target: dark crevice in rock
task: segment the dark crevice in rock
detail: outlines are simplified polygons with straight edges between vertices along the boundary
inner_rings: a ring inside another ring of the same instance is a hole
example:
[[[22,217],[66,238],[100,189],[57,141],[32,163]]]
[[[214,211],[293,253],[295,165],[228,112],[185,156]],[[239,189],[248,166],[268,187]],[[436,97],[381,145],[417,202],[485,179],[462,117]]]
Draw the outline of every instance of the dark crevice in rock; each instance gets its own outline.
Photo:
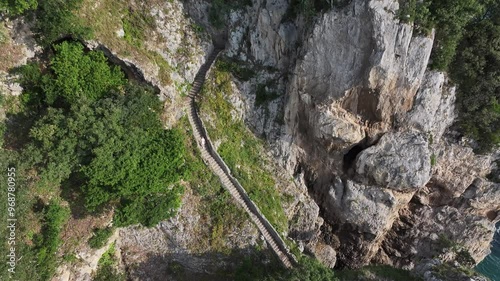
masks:
[[[349,172],[353,167],[354,166],[357,155],[366,148],[363,144],[358,144],[354,146],[348,151],[348,152],[344,154],[343,159],[343,169],[345,173],[349,173]]]
[[[133,64],[129,62],[124,61],[114,54],[108,48],[101,44],[97,44],[99,45],[95,49],[103,52],[103,53],[108,59],[112,63],[119,66],[126,75],[127,79],[135,81],[139,83],[144,84],[151,86],[157,96],[161,93],[159,87],[154,85],[144,77],[142,70],[141,70]]]
[[[489,220],[493,222],[494,221],[495,221],[500,214],[499,211],[495,210],[491,210],[486,212],[486,216],[488,219]]]

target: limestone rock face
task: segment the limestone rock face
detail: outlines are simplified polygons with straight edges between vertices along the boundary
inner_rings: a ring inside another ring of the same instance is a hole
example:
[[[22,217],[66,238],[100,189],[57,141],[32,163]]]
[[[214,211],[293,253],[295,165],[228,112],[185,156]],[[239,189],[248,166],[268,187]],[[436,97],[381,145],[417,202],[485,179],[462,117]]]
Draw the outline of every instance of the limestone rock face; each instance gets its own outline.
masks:
[[[288,8],[288,2],[281,0],[272,0],[270,1],[265,1],[265,6],[260,9],[254,28],[249,31],[250,47],[251,54],[257,62],[267,66],[279,66],[286,62],[285,56],[287,51],[292,47],[288,43],[295,41],[297,36],[296,31],[296,26],[292,23],[286,23],[282,24],[282,19]]]
[[[433,140],[437,142],[443,134],[446,128],[450,126],[454,120],[455,116],[454,110],[455,94],[455,87],[448,84],[449,82],[443,73],[431,71],[425,74],[422,85],[416,94],[412,110],[408,114],[405,121],[407,126],[415,128],[432,136]]]
[[[414,271],[415,275],[420,276],[425,281],[488,281],[489,279],[481,275],[476,272],[468,273],[464,273],[466,272],[462,269],[467,266],[461,263],[460,262],[460,258],[457,258],[457,253],[450,253],[452,257],[452,261],[445,261],[440,257],[435,258],[431,259],[427,259],[423,260],[416,266]]]
[[[440,191],[441,195],[448,193],[453,197],[458,197],[471,185],[476,178],[481,177],[486,177],[490,172],[492,164],[492,159],[488,156],[476,155],[471,148],[447,142],[442,142],[434,146],[434,153],[435,163],[432,174],[432,185],[439,186],[447,192]]]
[[[289,237],[295,240],[300,248],[311,252],[326,265],[357,267],[376,261],[411,268],[415,257],[431,257],[439,239],[437,234],[445,231],[455,243],[463,243],[476,259],[484,256],[491,225],[490,217],[498,214],[489,197],[496,198],[490,183],[471,185],[475,178],[485,178],[491,164],[490,158],[475,155],[470,149],[447,138],[445,132],[454,119],[455,90],[443,73],[426,70],[433,43],[433,35],[425,37],[414,34],[412,26],[399,21],[397,0],[353,0],[344,8],[334,8],[320,15],[308,27],[301,18],[291,20],[285,18],[290,0],[253,1],[251,5],[231,11],[229,15],[225,55],[237,64],[254,72],[251,78],[233,77],[233,91],[227,98],[237,108],[235,115],[242,118],[255,134],[266,139],[276,162],[286,170],[279,173],[293,176],[297,186],[285,188],[294,199],[285,207],[289,220]],[[191,16],[212,31],[208,18],[209,1],[196,0],[183,3]],[[258,91],[273,94],[264,104],[256,102]],[[457,217],[461,212],[471,212],[462,218]],[[469,235],[478,241],[472,242],[464,235]],[[453,226],[452,220],[460,220]]]
[[[330,189],[328,197],[323,205],[325,208],[325,218],[330,221],[334,221],[343,228],[340,232],[340,253],[345,264],[351,267],[356,267],[368,262],[375,254],[384,238],[387,231],[389,231],[395,219],[398,218],[398,210],[403,207],[410,201],[412,194],[406,194],[375,186],[366,186],[349,180],[344,183],[337,181]]]
[[[412,268],[416,260],[423,258],[429,258],[442,253],[444,248],[450,247],[453,245],[459,245],[465,248],[476,262],[481,261],[489,252],[489,246],[490,242],[493,237],[495,229],[491,221],[484,217],[476,215],[465,209],[449,206],[435,207],[410,204],[410,209],[403,212],[400,220],[395,223],[392,230],[387,236],[380,250],[379,256],[387,256],[392,264],[399,266],[405,266]]]
[[[412,107],[412,100],[423,79],[432,45],[433,38],[413,36],[413,30],[411,26],[400,23],[395,16],[398,6],[397,2],[389,0],[379,1],[359,1],[353,1],[344,11],[333,10],[323,15],[315,26],[303,49],[305,53],[297,62],[290,86],[290,99],[287,106],[290,128],[309,126],[313,128],[329,117],[322,109],[330,107],[335,101],[341,107],[369,122],[375,123],[380,122],[389,124],[395,114],[407,112]],[[331,118],[333,123],[337,120]]]
[[[313,252],[318,260],[326,266],[330,268],[334,267],[336,263],[336,252],[331,246],[321,243],[317,243],[317,244],[314,249]]]
[[[394,211],[397,206],[397,200],[391,190],[381,188],[374,186],[366,186],[348,180],[345,185],[340,183],[335,185],[329,192],[330,198],[329,197],[331,211],[338,215],[339,220],[359,226],[359,230],[363,232],[370,233],[376,236],[389,227],[392,222],[389,217],[394,217]]]
[[[360,120],[345,110],[335,106],[330,106],[332,107],[322,109],[318,117],[318,123],[314,128],[314,137],[319,140],[321,140],[330,147],[336,147],[338,148],[347,147],[357,143],[364,139],[365,135],[362,125],[360,124]]]
[[[471,208],[473,208],[473,212],[477,213],[477,214],[487,218],[491,221],[495,222],[500,221],[500,184],[487,181],[483,179],[478,179],[464,192],[463,196],[467,201]]]
[[[298,38],[298,28],[294,22],[283,20],[289,6],[288,1],[282,0],[272,0],[268,1],[258,1],[247,7],[242,10],[231,12],[229,22],[230,27],[228,36],[227,53],[231,57],[246,61],[250,60],[256,64],[270,67],[283,68],[287,67],[291,59],[288,55],[291,51],[295,50],[295,43]]]
[[[31,25],[23,19],[22,18],[7,22],[0,22],[0,29],[6,33],[0,42],[0,48],[2,51],[0,55],[0,61],[2,62],[0,66],[0,95],[8,95],[17,96],[21,94],[22,89],[17,80],[17,76],[9,73],[9,70],[14,67],[26,64],[28,60],[32,59],[36,54],[40,52],[42,48],[36,44],[33,33],[30,29]],[[4,118],[3,110],[0,109],[0,119]]]
[[[418,189],[422,187],[429,181],[431,169],[430,154],[427,141],[421,134],[412,132],[406,133],[389,133],[384,135],[377,144],[361,152],[356,159],[356,174],[366,182],[382,186],[401,191]]]

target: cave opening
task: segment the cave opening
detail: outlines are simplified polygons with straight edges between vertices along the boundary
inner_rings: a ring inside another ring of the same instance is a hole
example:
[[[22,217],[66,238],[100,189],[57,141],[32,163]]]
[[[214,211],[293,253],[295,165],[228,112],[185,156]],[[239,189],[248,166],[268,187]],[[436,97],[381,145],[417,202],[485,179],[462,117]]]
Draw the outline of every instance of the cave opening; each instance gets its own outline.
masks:
[[[491,210],[487,212],[486,213],[486,217],[492,222],[497,219],[498,215],[500,215],[500,212],[496,210]]]
[[[344,172],[348,173],[353,167],[355,161],[358,154],[365,149],[365,146],[360,144],[356,144],[358,145],[353,146],[348,152],[344,154],[343,159],[343,166]]]

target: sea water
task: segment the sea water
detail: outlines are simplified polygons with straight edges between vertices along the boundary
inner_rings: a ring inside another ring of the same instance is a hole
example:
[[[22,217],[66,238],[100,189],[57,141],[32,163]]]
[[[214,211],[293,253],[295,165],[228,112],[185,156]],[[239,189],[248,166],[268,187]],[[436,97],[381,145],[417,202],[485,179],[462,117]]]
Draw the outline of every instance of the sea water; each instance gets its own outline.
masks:
[[[488,277],[493,281],[500,281],[500,221],[496,226],[496,232],[492,243],[491,254],[486,257],[482,262],[477,265],[476,270],[484,275]]]

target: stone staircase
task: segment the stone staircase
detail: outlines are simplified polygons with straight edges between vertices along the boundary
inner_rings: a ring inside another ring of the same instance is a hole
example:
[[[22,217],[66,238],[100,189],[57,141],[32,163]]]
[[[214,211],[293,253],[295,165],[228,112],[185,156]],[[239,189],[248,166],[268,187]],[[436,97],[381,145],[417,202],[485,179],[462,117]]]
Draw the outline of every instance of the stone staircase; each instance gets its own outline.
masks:
[[[275,229],[263,215],[258,208],[249,197],[245,190],[231,174],[230,170],[214,148],[209,138],[201,119],[199,117],[195,99],[198,95],[205,81],[206,75],[222,50],[221,48],[215,48],[205,63],[200,69],[195,78],[189,93],[189,108],[188,115],[189,121],[193,130],[193,134],[197,143],[203,159],[209,167],[219,178],[223,185],[233,197],[247,213],[258,228],[268,244],[279,258],[285,267],[290,268],[296,263],[296,259],[289,251],[285,243]]]

